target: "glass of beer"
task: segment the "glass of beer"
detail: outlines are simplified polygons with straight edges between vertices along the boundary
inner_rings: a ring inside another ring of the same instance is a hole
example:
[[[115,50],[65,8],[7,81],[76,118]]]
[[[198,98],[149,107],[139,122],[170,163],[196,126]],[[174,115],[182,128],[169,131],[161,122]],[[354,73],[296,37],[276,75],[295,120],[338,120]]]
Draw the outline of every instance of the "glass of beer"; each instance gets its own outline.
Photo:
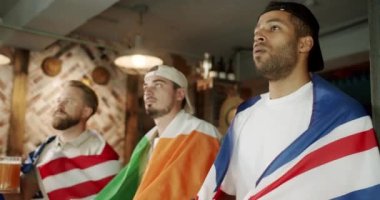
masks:
[[[4,156],[0,156],[0,193],[19,193],[20,191],[20,175],[21,161],[21,157]]]

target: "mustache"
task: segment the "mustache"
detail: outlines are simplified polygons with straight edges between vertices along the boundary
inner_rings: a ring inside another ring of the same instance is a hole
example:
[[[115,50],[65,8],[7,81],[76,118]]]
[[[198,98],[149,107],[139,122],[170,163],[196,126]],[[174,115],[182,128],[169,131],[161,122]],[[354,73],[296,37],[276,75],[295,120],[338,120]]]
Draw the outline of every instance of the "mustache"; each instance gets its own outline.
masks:
[[[62,109],[56,109],[54,112],[54,114],[62,113],[67,115],[67,113]]]
[[[144,103],[149,103],[151,101],[157,101],[157,98],[156,98],[152,96],[148,96],[150,97],[145,97],[144,99]]]

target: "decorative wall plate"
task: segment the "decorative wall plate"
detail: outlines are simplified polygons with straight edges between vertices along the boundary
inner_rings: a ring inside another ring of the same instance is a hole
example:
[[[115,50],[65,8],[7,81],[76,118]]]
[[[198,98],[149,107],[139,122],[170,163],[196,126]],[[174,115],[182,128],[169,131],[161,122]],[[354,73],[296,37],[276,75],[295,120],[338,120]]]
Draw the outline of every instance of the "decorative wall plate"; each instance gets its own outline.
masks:
[[[106,68],[99,66],[92,71],[92,78],[94,82],[100,85],[106,85],[109,81],[110,77],[110,73],[109,72]]]
[[[62,65],[62,61],[58,58],[52,57],[48,57],[44,59],[41,66],[43,71],[46,75],[54,77],[54,76],[58,75],[61,71]]]

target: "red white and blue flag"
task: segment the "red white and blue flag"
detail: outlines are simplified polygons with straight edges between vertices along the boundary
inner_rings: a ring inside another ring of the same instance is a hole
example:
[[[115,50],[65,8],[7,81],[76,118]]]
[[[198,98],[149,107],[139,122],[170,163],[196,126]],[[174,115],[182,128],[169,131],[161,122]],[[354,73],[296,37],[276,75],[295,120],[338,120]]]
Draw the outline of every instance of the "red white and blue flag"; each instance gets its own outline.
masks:
[[[341,200],[362,199],[373,199],[380,198],[380,156],[376,138],[370,117],[366,114],[361,105],[351,98],[344,94],[316,75],[313,75],[313,106],[312,117],[308,129],[303,133],[289,146],[285,149],[272,161],[244,198],[249,200],[264,199],[337,199]],[[224,177],[227,171],[234,146],[234,139],[235,135],[232,124],[223,142],[222,147],[198,195],[198,199],[204,200],[217,199],[223,199],[227,196],[235,196],[224,191],[231,187],[228,182],[224,181]],[[257,97],[243,103],[239,108],[237,115],[256,103],[261,97]]]
[[[30,154],[28,160],[23,164],[22,169],[23,173],[27,173],[35,167],[39,172],[44,190],[48,197],[49,198],[43,197],[45,199],[93,199],[100,190],[117,174],[120,169],[119,156],[113,149],[113,148],[102,139],[102,149],[99,154],[87,155],[83,155],[78,151],[77,153],[73,152],[69,155],[62,153],[62,151],[49,151],[47,155],[49,162],[38,164],[35,166],[39,156],[47,144],[55,140],[55,136],[50,138],[35,151]]]

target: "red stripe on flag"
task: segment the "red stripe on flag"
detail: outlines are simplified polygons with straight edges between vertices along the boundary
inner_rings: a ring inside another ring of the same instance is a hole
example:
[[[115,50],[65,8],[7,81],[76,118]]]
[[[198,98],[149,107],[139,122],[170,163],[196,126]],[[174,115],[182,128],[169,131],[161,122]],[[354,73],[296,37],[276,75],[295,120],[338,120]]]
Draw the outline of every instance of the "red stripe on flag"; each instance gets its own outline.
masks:
[[[273,190],[289,180],[305,172],[320,166],[324,164],[344,157],[353,154],[368,150],[372,148],[377,146],[377,141],[374,135],[373,129],[355,134],[338,140],[330,143],[310,153],[300,160],[297,164],[281,177],[260,191],[260,192],[249,198],[250,200],[254,200],[258,199],[262,197]]]
[[[112,176],[106,177],[106,178],[95,181],[89,181],[85,182],[65,188],[61,188],[50,192],[48,193],[49,199],[61,199],[63,200],[76,199],[88,197],[92,195],[97,194],[114,176],[113,174]]]
[[[236,199],[236,196],[233,196],[226,193],[219,187],[216,192],[212,200],[229,200]]]
[[[47,163],[39,167],[38,166],[39,170],[42,180],[43,179],[49,176],[54,175],[73,169],[85,169],[94,165],[102,163],[109,160],[118,160],[118,154],[107,144],[106,144],[101,154],[97,155],[91,155],[79,156],[71,158],[61,157],[63,158],[58,158]]]

